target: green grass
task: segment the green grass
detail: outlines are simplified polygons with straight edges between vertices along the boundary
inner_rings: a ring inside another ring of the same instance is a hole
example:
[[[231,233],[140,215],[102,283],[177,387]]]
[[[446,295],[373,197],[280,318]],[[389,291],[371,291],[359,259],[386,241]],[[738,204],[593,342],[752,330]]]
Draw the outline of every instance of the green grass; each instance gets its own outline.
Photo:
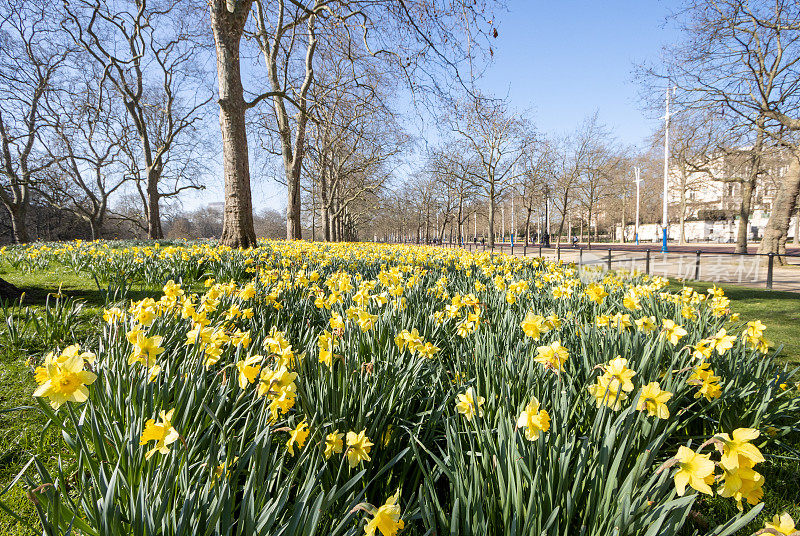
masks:
[[[25,362],[30,358],[34,364],[50,349],[43,347],[40,336],[30,331],[22,348],[0,344],[0,492],[6,489],[34,454],[50,467],[55,466],[58,456],[70,456],[58,433],[45,429],[46,419],[38,409],[32,394],[36,387],[32,372],[33,366]],[[76,272],[63,266],[56,266],[46,271],[25,272],[15,270],[6,264],[0,264],[0,277],[24,291],[23,305],[40,310],[50,295],[57,293],[60,287],[62,295],[82,301],[86,304],[78,317],[74,331],[74,340],[63,341],[62,347],[75,342],[82,343],[91,338],[105,303],[106,293],[90,275]],[[38,523],[33,503],[29,500],[21,486],[15,484],[1,499],[16,512],[22,514],[34,528]],[[33,534],[23,523],[0,509],[0,535],[17,536]],[[155,292],[141,289],[128,294],[133,299],[140,299]],[[4,328],[4,324],[0,329],[0,336]]]
[[[39,271],[27,272],[15,270],[6,263],[0,262],[0,277],[19,288],[25,292],[24,304],[31,305],[43,305],[48,294],[57,292],[60,288],[63,293],[71,297],[85,301],[88,305],[101,306],[105,305],[106,289],[90,275],[85,273],[77,273],[72,269],[59,264],[46,271]],[[139,299],[153,294],[153,291],[140,288],[128,293],[130,299]]]
[[[23,348],[0,347],[0,493],[4,490],[34,454],[52,467],[58,456],[66,456],[68,452],[63,446],[60,435],[45,429],[46,420],[39,411],[32,408],[36,405],[31,395],[35,388],[31,366],[25,363],[30,356],[35,360],[46,351],[33,333]],[[0,265],[0,276],[26,292],[24,304],[36,307],[43,305],[48,295],[61,289],[63,294],[85,301],[87,306],[81,314],[75,332],[77,340],[64,343],[89,341],[107,295],[92,277],[60,266],[44,271],[26,273],[14,270],[7,265]],[[767,337],[777,347],[783,345],[780,356],[788,362],[800,364],[800,294],[761,290],[735,286],[721,285],[732,302],[732,311],[740,313],[743,320],[761,319],[767,326]],[[800,466],[796,460],[771,457],[769,466],[762,469],[767,481],[764,500],[771,512],[786,511],[800,520]],[[703,499],[698,508],[700,519],[693,519],[695,527],[702,527],[702,516],[718,519],[729,518],[736,513],[732,501],[715,497]],[[3,501],[25,517],[32,526],[37,525],[34,507],[20,486],[15,486],[2,496]],[[0,511],[0,534],[14,536],[32,534],[25,526],[6,512]],[[151,290],[140,289],[130,295],[133,300],[158,293]],[[708,283],[687,282],[688,286],[703,291],[712,285]],[[754,532],[763,526],[762,521],[755,521],[748,529]],[[669,290],[677,290],[682,284],[673,281]],[[800,450],[799,443],[793,448]]]
[[[800,365],[800,293],[773,291],[730,285],[716,285],[725,290],[725,294],[731,301],[731,311],[740,313],[742,319],[746,321],[760,319],[767,327],[765,335],[775,349],[782,346],[780,357],[788,362]],[[699,291],[703,291],[712,287],[713,283],[697,282],[687,282],[686,285]],[[670,290],[677,290],[683,285],[673,282],[670,286]]]
[[[31,395],[35,387],[30,368],[23,362],[22,356],[3,351],[0,355],[0,490],[5,489],[12,481],[20,470],[30,459],[32,455],[38,455],[47,465],[52,465],[60,449],[60,438],[55,431],[44,431],[46,420],[41,412],[33,408],[36,404]],[[15,511],[22,514],[35,526],[36,520],[34,507],[20,485],[13,487],[3,496],[3,500]],[[23,524],[5,512],[0,512],[0,534],[12,536],[30,534]],[[15,408],[28,408],[10,411]]]

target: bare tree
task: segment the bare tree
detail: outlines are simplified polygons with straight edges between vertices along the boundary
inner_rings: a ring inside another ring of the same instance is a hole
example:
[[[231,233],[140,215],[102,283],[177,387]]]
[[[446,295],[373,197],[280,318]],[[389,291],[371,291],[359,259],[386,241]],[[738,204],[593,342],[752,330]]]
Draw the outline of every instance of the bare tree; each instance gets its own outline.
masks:
[[[443,240],[445,231],[448,224],[455,224],[455,233],[458,241],[463,242],[465,238],[464,225],[469,219],[470,214],[466,209],[467,203],[475,197],[476,189],[473,182],[468,180],[467,176],[477,176],[480,172],[476,167],[476,161],[460,150],[459,144],[444,142],[441,146],[431,149],[428,154],[424,171],[433,178],[434,196],[438,210],[442,215],[439,232],[439,240]]]
[[[550,140],[542,139],[530,145],[521,162],[521,175],[518,180],[512,183],[512,187],[516,189],[520,195],[525,216],[524,225],[526,244],[530,242],[531,219],[535,212],[540,212],[550,195],[554,190],[554,181],[556,177],[556,169],[558,156],[556,145]],[[570,205],[566,205],[567,211]]]
[[[715,165],[721,155],[719,148],[722,141],[717,131],[713,127],[713,120],[706,115],[698,117],[687,112],[671,121],[670,144],[670,161],[673,165],[669,173],[677,175],[679,206],[679,244],[685,244],[685,224],[690,194],[707,186],[708,179],[719,177]],[[660,146],[663,136],[663,129],[659,140],[657,136],[654,142]],[[747,208],[748,220],[750,211],[748,200]]]
[[[355,207],[367,205],[382,190],[391,174],[390,166],[394,159],[406,146],[407,138],[389,104],[390,80],[368,54],[358,58],[350,57],[328,47],[323,52],[321,64],[324,68],[312,91],[314,104],[310,117],[312,122],[307,141],[307,150],[310,162],[305,168],[311,179],[311,192],[319,191],[324,240],[341,240],[343,219],[353,220]]]
[[[714,2],[693,0],[686,3],[678,18],[686,39],[668,50],[669,64],[666,72],[657,72],[652,68],[649,73],[678,87],[679,104],[685,108],[700,109],[723,116],[741,132],[737,135],[742,142],[736,149],[741,160],[744,150],[749,151],[749,171],[741,176],[743,197],[740,212],[742,223],[757,176],[761,173],[760,158],[767,139],[783,144],[798,155],[792,134],[787,136],[792,127],[781,119],[794,114],[800,99],[797,65],[800,60],[800,14],[795,3],[783,0],[725,0]],[[788,230],[788,222],[795,203],[798,178],[792,179],[786,176],[775,199],[760,251],[778,253],[783,251]],[[740,227],[737,245],[741,251],[744,227]]]
[[[560,219],[558,231],[558,241],[560,242],[569,210],[576,200],[578,188],[584,175],[591,164],[592,157],[597,153],[604,142],[605,137],[609,135],[607,128],[599,122],[599,115],[596,111],[592,116],[585,118],[572,134],[561,142],[560,154],[557,161],[555,189],[558,194],[554,196],[555,205],[560,214]],[[586,224],[591,226],[591,217]],[[545,197],[549,197],[548,191]]]
[[[316,24],[318,16],[331,13],[331,1],[315,0],[307,5],[302,3],[270,2],[269,7],[274,7],[274,13],[269,13],[263,1],[256,0],[256,17],[257,31],[255,35],[265,60],[272,97],[274,118],[276,122],[283,166],[288,189],[286,239],[301,239],[301,174],[303,167],[303,158],[306,148],[306,127],[309,116],[309,92],[314,81],[314,55],[317,47]],[[293,63],[298,52],[302,55],[302,73],[294,82]],[[293,114],[288,112],[287,101],[295,110]]]
[[[66,61],[70,49],[59,44],[52,13],[43,2],[13,2],[0,21],[0,92],[4,96],[0,101],[0,200],[11,218],[13,242],[24,243],[30,239],[26,224],[32,189],[42,178],[46,170],[57,160],[46,153],[42,144],[42,135],[47,125],[42,116],[45,111],[45,102],[53,91],[55,80]]]
[[[196,135],[202,112],[213,96],[198,83],[202,78],[195,64],[196,42],[191,39],[194,23],[189,11],[169,1],[139,0],[128,9],[120,3],[109,4],[98,0],[79,0],[73,3],[65,2],[69,22],[65,26],[75,42],[82,47],[101,68],[105,78],[121,97],[130,122],[138,137],[138,147],[131,167],[139,171],[136,182],[143,199],[143,206],[150,238],[162,238],[160,200],[165,197],[172,197],[187,189],[200,188],[197,184],[188,181],[163,191],[162,178],[167,174],[179,137]]]
[[[38,191],[54,207],[70,210],[89,224],[92,238],[98,239],[109,212],[109,199],[131,179],[121,164],[123,148],[128,137],[128,130],[118,107],[121,103],[115,101],[109,91],[105,91],[101,74],[94,71],[92,66],[78,63],[72,69],[76,74],[65,82],[53,98],[46,101],[49,126],[53,133],[47,145],[47,152],[56,164],[47,171],[50,178]]]
[[[494,234],[495,212],[498,199],[512,181],[522,174],[517,164],[523,158],[526,149],[532,139],[532,128],[521,114],[511,111],[505,102],[480,96],[475,96],[459,103],[454,110],[455,115],[449,119],[449,127],[461,140],[471,158],[475,159],[474,171],[467,174],[464,178],[482,193],[487,201],[489,236],[489,246],[494,247]]]
[[[603,135],[595,140],[591,148],[586,154],[578,185],[579,200],[586,211],[588,225],[590,226],[593,219],[595,223],[595,240],[599,232],[599,205],[605,201],[612,193],[612,188],[615,182],[615,178],[622,170],[624,158],[609,139],[610,135],[603,129]],[[588,241],[591,245],[591,231]]]
[[[474,63],[490,35],[495,35],[489,8],[495,0],[459,0],[455,2],[426,1],[396,2],[392,0],[315,0],[287,2],[280,0],[273,3],[256,2],[257,39],[266,64],[270,91],[265,94],[271,97],[284,175],[287,187],[287,238],[300,238],[300,196],[303,159],[307,150],[307,128],[314,103],[309,100],[320,71],[317,59],[319,49],[325,48],[328,53],[338,48],[341,57],[351,62],[352,78],[360,77],[359,60],[364,55],[382,59],[387,67],[395,72],[395,84],[405,80],[413,91],[432,88],[439,90],[439,83],[444,79],[461,80],[461,65]]]

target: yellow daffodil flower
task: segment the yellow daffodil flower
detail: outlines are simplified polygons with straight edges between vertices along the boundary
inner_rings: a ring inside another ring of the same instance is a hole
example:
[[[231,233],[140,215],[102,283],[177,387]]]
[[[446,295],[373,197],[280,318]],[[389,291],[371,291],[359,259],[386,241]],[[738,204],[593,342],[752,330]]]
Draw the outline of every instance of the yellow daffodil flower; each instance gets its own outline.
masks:
[[[546,410],[539,410],[539,402],[534,396],[532,399],[521,413],[517,421],[517,428],[524,428],[525,437],[530,441],[534,441],[538,439],[541,432],[547,432],[550,427],[550,417]]]

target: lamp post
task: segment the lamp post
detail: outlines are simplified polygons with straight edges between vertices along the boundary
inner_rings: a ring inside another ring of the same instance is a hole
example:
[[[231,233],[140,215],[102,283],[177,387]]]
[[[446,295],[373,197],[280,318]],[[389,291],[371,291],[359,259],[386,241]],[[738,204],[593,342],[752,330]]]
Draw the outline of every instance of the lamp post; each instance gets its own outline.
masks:
[[[513,251],[514,242],[515,234],[515,218],[514,205],[515,191],[512,187],[511,218],[511,239],[512,253]]]
[[[669,139],[670,117],[670,92],[671,88],[668,87],[666,93],[665,133],[664,158],[663,196],[662,229],[663,237],[662,252],[667,252],[668,228],[668,173],[669,151]]]
[[[501,231],[501,249],[505,239],[505,203],[504,201],[501,207],[502,220]]]
[[[636,209],[635,232],[635,241],[638,246],[639,243],[639,232],[640,210],[640,186],[641,182],[640,173],[640,167],[636,166],[634,169],[635,174],[636,192]]]

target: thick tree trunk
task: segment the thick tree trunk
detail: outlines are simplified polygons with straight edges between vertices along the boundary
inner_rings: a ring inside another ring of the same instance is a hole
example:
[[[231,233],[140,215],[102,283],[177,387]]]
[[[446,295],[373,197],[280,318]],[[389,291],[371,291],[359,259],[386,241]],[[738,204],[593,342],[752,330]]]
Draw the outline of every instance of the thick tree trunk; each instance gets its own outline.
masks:
[[[148,239],[163,239],[163,232],[160,217],[160,196],[158,190],[158,185],[160,177],[160,173],[155,170],[149,170],[148,175],[147,194],[148,210],[147,214],[148,218]]]
[[[560,245],[562,235],[565,221],[565,218],[566,210],[564,214],[562,214],[561,219],[559,225],[557,237],[556,242],[557,246]]]
[[[735,249],[735,253],[747,253],[748,232],[751,209],[752,196],[760,170],[761,164],[761,154],[763,145],[764,133],[763,129],[765,120],[763,116],[760,116],[756,124],[757,131],[755,141],[751,150],[750,165],[747,179],[741,183],[741,200],[739,213],[740,217],[737,232],[737,239]]]
[[[788,171],[782,179],[772,204],[770,216],[764,231],[764,236],[759,247],[759,253],[765,253],[784,254],[791,218],[800,189],[800,150],[796,150],[790,163]]]
[[[93,241],[101,238],[106,215],[107,213],[107,198],[103,198],[98,207],[93,217],[90,218],[90,223]]]
[[[300,178],[299,173],[295,174],[294,167],[287,170],[288,195],[287,198],[287,212],[286,231],[288,240],[299,240],[302,238],[301,225],[301,208],[300,185]]]
[[[12,236],[14,243],[19,244],[27,243],[30,240],[26,225],[27,213],[27,204],[18,204],[14,209],[6,207],[12,224]]]
[[[323,214],[322,214],[324,233],[324,241],[329,242],[332,240],[331,231],[330,210],[326,203],[323,207]]]
[[[239,48],[242,34],[253,0],[241,0],[234,2],[223,0],[210,0],[212,26],[216,45],[221,130],[223,145],[223,161],[225,185],[225,206],[221,242],[225,245],[237,248],[247,248],[255,245],[256,239],[253,221],[248,149],[246,131],[245,114],[247,107],[244,97],[241,79]]]
[[[735,249],[735,253],[747,253],[749,220],[751,211],[752,195],[755,187],[756,173],[754,173],[746,180],[741,183],[742,196],[739,213],[739,222],[737,230],[737,236]]]

